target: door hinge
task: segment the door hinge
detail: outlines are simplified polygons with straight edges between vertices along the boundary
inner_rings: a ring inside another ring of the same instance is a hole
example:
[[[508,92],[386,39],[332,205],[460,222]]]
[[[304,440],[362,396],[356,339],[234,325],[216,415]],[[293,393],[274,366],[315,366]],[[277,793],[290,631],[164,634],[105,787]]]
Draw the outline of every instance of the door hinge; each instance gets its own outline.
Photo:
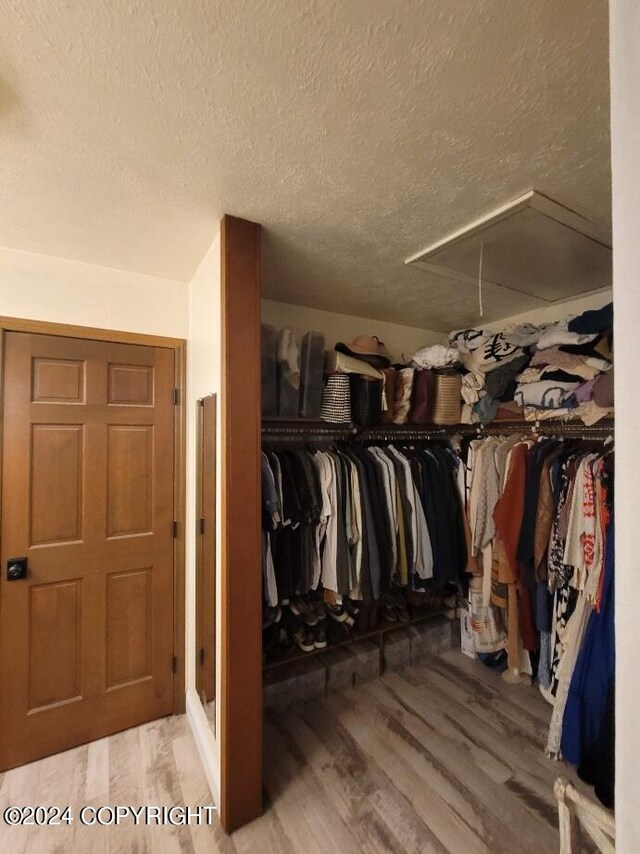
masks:
[[[199,531],[200,535],[204,535],[205,531],[205,520],[204,518],[200,518],[199,523]]]
[[[174,674],[177,673],[178,665],[178,660],[176,656],[173,656],[172,663],[172,671]]]
[[[202,648],[200,650],[200,664],[203,665],[204,665],[205,661],[205,650],[206,649]]]
[[[177,539],[178,535],[178,523],[175,519],[172,523],[172,537]]]
[[[173,402],[174,406],[175,406],[179,405],[180,401],[180,391],[178,388],[174,388],[173,391]]]

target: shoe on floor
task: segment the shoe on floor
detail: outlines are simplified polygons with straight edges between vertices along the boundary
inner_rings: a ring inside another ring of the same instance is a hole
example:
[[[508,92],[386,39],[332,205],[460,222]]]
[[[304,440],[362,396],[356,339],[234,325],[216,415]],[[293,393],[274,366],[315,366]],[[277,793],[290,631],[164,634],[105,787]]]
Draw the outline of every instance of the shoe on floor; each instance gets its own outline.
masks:
[[[301,651],[306,652],[312,652],[315,648],[315,644],[313,632],[303,622],[299,622],[292,633],[292,639]]]
[[[273,607],[267,606],[263,609],[263,629],[278,623],[280,622],[282,615],[282,610],[279,604]]]
[[[410,621],[410,614],[407,605],[407,601],[404,592],[396,589],[391,591],[388,595],[389,597],[388,603],[394,607],[399,620],[406,623]]]
[[[309,606],[312,611],[318,622],[325,620],[327,615],[327,607],[324,602],[317,600],[309,603]]]
[[[394,598],[390,593],[385,593],[381,598],[381,610],[383,619],[389,622],[397,622],[399,618]]]
[[[315,649],[323,649],[327,647],[327,641],[326,628],[324,623],[320,623],[313,631],[313,635],[314,645]]]
[[[293,614],[303,620],[307,626],[313,626],[317,625],[318,621],[314,606],[300,597],[293,597],[290,601],[289,607]]]
[[[334,620],[341,623],[342,622],[349,621],[350,618],[346,608],[344,605],[332,605],[326,604],[326,610],[327,614]]]

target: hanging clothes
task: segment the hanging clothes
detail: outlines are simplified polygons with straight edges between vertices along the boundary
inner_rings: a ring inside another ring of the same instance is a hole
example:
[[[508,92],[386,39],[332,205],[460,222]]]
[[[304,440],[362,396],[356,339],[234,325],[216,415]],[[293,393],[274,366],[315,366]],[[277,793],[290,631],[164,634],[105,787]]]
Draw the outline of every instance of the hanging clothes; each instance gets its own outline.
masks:
[[[614,671],[613,590],[614,568],[612,510],[613,451],[609,445],[585,441],[527,437],[492,437],[470,441],[467,458],[467,510],[473,553],[481,563],[471,584],[470,608],[476,651],[481,654],[506,648],[509,679],[527,672],[539,682],[541,692],[553,707],[547,743],[547,754],[556,758],[564,757],[578,766],[585,779],[597,783],[605,803],[612,798],[611,753],[612,726],[611,703]],[[491,555],[491,596],[487,599],[487,555]]]
[[[263,454],[263,565],[265,597],[269,604],[320,589],[339,598],[377,600],[395,584],[419,591],[431,587],[441,588],[451,582],[464,587],[467,558],[463,504],[458,484],[462,462],[451,450],[436,445],[404,448],[392,445],[365,447],[354,445],[315,450],[292,448],[271,450]]]

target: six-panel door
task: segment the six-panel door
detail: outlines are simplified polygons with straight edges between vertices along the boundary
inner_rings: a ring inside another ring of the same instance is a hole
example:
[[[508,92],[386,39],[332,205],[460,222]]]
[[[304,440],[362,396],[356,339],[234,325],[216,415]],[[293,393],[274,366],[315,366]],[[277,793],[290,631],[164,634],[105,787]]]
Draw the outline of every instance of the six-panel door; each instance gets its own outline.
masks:
[[[10,332],[5,336],[4,377],[0,608],[0,771],[173,712],[173,555],[174,357],[170,349]],[[7,562],[16,557],[28,558],[27,579],[8,581]]]

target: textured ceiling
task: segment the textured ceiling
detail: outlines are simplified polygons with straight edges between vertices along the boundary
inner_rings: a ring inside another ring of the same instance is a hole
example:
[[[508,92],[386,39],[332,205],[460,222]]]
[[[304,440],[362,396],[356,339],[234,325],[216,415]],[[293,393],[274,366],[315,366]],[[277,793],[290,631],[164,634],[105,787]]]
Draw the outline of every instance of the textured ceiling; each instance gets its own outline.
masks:
[[[265,297],[440,330],[477,321],[475,289],[404,266],[404,258],[533,186],[605,226],[610,222],[607,0],[540,0],[508,4],[502,0],[394,0],[322,0],[222,0],[218,2],[131,0],[0,0],[0,245],[188,281],[209,244],[218,217],[225,211],[257,220],[265,226]],[[485,288],[485,321],[538,306],[539,300]]]

